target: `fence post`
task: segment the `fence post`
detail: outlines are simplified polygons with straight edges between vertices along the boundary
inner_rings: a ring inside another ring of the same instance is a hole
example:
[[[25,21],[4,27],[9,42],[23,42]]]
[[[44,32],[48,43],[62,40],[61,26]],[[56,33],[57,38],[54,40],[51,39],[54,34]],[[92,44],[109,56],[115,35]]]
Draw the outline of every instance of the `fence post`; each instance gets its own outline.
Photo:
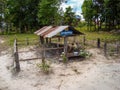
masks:
[[[86,37],[84,35],[83,40],[83,45],[85,45],[86,41]]]
[[[104,54],[106,57],[107,53],[107,42],[105,42],[104,45]]]
[[[16,71],[19,72],[20,70],[19,57],[18,53],[17,40],[15,38],[14,45],[14,53],[15,65]]]
[[[97,48],[100,48],[100,38],[98,38],[97,41]]]

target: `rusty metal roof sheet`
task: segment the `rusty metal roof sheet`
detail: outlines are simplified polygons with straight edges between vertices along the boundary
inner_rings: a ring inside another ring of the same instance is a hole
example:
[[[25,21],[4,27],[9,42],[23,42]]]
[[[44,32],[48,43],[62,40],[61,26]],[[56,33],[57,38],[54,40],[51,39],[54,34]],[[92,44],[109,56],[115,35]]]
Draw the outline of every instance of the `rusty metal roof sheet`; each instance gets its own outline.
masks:
[[[44,27],[36,31],[35,34],[42,36],[41,35],[41,34],[47,31],[51,28],[53,27],[51,26],[44,26]]]
[[[67,28],[70,29],[71,29],[75,32],[74,33],[78,34],[82,34],[82,33],[73,28],[71,28],[68,26],[44,26],[44,27],[36,31],[35,34],[39,35],[45,38],[50,38],[56,35]]]
[[[35,32],[34,33],[43,37],[46,38],[48,37],[49,38],[56,35],[60,32],[69,27],[67,26],[44,26],[44,27],[40,29]]]
[[[69,27],[67,26],[58,26],[51,31],[51,32],[44,36],[44,37],[48,37],[48,38],[52,37],[56,35],[65,29]]]

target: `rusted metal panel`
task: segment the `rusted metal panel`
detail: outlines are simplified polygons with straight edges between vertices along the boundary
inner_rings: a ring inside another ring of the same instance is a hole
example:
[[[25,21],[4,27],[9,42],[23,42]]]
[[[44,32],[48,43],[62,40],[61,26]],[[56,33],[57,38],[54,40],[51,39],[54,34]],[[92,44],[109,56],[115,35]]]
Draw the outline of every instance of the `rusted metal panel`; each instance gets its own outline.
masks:
[[[49,26],[45,26],[35,32],[33,33],[36,34],[40,32],[46,28],[47,27]]]
[[[65,29],[69,27],[67,26],[60,26],[58,27],[54,30],[44,36],[44,37],[48,37],[48,38],[52,37],[56,35]]]
[[[41,36],[41,34],[47,31],[53,27],[51,26],[46,26],[46,27],[41,29],[40,32],[39,32],[36,34]]]
[[[53,27],[48,30],[40,35],[44,37],[46,35],[47,35],[53,31],[54,31],[60,26],[55,26],[57,27]]]
[[[71,26],[44,26],[44,27],[35,32],[35,34],[36,34],[44,38],[50,38],[55,36],[64,30],[68,28],[68,29],[73,31],[73,35],[80,35],[84,34],[80,32],[75,29],[70,27]],[[72,35],[71,34],[71,36],[72,36]]]

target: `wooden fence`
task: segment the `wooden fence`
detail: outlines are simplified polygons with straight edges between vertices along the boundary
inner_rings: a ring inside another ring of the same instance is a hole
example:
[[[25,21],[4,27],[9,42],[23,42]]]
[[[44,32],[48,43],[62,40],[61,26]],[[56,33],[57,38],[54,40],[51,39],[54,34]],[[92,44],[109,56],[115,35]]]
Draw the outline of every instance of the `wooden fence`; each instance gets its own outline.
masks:
[[[51,51],[55,50],[56,50],[58,51],[62,49],[63,51],[63,46],[59,47],[60,44],[58,43],[57,47],[44,48],[44,45],[40,48],[36,50],[37,49],[33,50],[23,51],[18,51],[18,46],[28,45],[26,46],[33,45],[39,45],[39,39],[32,39],[26,38],[26,39],[22,41],[21,39],[21,41],[16,39],[14,41],[14,47],[13,45],[14,49],[14,55],[13,53],[14,57],[14,61],[16,70],[18,73],[20,70],[20,63],[19,61],[33,60],[37,59],[35,60],[40,59],[47,58],[47,55],[46,57],[45,52],[51,50]],[[119,56],[120,54],[120,41],[110,42],[104,41],[99,38],[95,40],[90,40],[86,39],[85,35],[83,38],[80,38],[79,43],[84,46],[81,47],[88,46],[90,46],[101,49],[101,51],[102,49],[105,56],[111,55],[109,56],[115,55]],[[36,52],[37,51],[42,52],[41,55],[42,55],[41,57],[37,57],[25,59],[20,60],[19,58],[19,54],[25,52],[32,52],[32,51]],[[59,54],[55,51],[55,54],[58,54],[60,57],[60,54]]]
[[[120,41],[119,40],[117,41],[108,42],[106,39],[105,41],[100,39],[100,38],[95,39],[97,40],[88,40],[84,35],[83,40],[81,39],[82,46],[83,45],[85,45],[97,48],[102,49],[105,56],[110,55],[111,56],[115,56],[113,55],[119,56],[120,54]]]

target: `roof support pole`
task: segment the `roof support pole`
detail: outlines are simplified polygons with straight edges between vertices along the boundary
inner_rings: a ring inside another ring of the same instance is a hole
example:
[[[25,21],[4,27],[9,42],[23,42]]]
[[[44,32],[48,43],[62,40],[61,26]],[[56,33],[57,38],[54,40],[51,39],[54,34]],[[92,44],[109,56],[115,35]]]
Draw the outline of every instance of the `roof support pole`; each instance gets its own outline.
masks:
[[[40,37],[40,43],[43,44],[44,43],[44,39],[41,35]]]
[[[67,42],[68,38],[66,37],[64,37],[64,53],[67,60],[65,61],[68,61],[67,52],[67,45],[68,47]]]
[[[46,44],[48,44],[48,38],[46,38]]]

